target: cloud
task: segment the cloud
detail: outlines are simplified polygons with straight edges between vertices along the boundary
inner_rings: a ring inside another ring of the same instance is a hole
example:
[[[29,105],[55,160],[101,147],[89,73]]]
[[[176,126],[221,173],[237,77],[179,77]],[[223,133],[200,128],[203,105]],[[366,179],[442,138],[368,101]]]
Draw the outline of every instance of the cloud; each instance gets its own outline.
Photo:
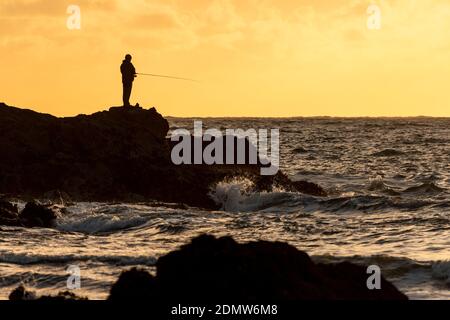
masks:
[[[0,5],[0,26],[5,35],[0,43],[4,47],[15,43],[40,45],[52,43],[56,46],[70,44],[77,45],[90,42],[92,38],[98,37],[98,42],[110,47],[121,43],[148,50],[157,51],[192,49],[198,47],[211,46],[238,52],[243,55],[255,56],[272,54],[280,58],[297,55],[302,58],[317,51],[323,52],[332,51],[339,45],[350,50],[352,46],[375,46],[374,40],[395,46],[413,41],[418,33],[435,47],[445,47],[443,42],[450,28],[450,23],[446,16],[450,11],[450,4],[443,0],[408,1],[404,0],[379,0],[383,16],[383,29],[377,33],[369,33],[366,27],[368,0],[282,0],[114,0],[76,0],[64,1],[42,0],[4,0]],[[71,2],[80,5],[82,12],[82,31],[70,32],[65,28],[66,8]],[[424,33],[431,33],[428,38]]]
[[[0,15],[3,17],[33,16],[40,15],[48,16],[60,14],[65,11],[65,7],[63,2],[59,1],[33,0],[4,0],[0,5]]]
[[[0,19],[5,18],[8,22],[0,21],[5,30],[16,30],[24,35],[31,30],[41,35],[54,27],[54,33],[61,35],[55,38],[61,39],[66,32],[62,27],[66,14],[67,5],[74,3],[80,6],[82,11],[83,27],[82,34],[92,34],[97,33],[99,37],[109,37],[108,30],[117,37],[126,39],[128,34],[138,38],[144,33],[153,38],[165,37],[169,40],[160,42],[170,45],[171,39],[176,39],[178,48],[183,46],[183,36],[187,37],[186,46],[191,47],[195,36],[197,44],[207,43],[233,50],[239,50],[239,44],[246,40],[250,43],[268,42],[275,46],[280,43],[283,47],[296,33],[299,38],[306,35],[300,30],[309,30],[313,27],[328,24],[333,15],[342,14],[353,9],[355,4],[362,3],[358,0],[337,0],[333,1],[323,0],[308,1],[304,0],[246,0],[134,0],[79,0],[75,1],[31,0],[4,0],[0,5]],[[56,21],[39,20],[39,16],[60,19]],[[31,20],[18,20],[27,17]],[[325,12],[319,16],[318,12]]]
[[[352,42],[358,42],[363,41],[367,38],[362,34],[364,33],[357,29],[347,29],[349,30],[345,31],[343,35],[345,40]]]
[[[116,9],[116,0],[73,0],[69,1],[67,0],[63,1],[45,0],[3,0],[0,6],[0,16],[5,18],[31,16],[59,16],[65,13],[68,6],[72,4],[75,4],[79,6],[83,9],[99,11],[112,11]]]
[[[176,16],[170,14],[162,13],[150,13],[146,14],[141,14],[134,17],[132,23],[132,27],[143,28],[171,29],[172,28],[180,27],[180,23],[177,20]]]

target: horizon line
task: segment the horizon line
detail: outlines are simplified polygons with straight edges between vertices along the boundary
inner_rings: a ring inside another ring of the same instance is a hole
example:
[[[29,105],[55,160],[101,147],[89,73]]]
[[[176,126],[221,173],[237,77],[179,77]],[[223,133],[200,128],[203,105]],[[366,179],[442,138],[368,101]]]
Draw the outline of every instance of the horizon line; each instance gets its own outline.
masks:
[[[227,116],[203,115],[205,116],[183,116],[165,115],[161,113],[164,118],[175,119],[281,119],[302,119],[307,118],[314,119],[327,118],[350,119],[420,119],[418,118],[427,119],[450,119],[450,116],[409,115],[370,115],[349,115],[345,116],[341,115],[304,115],[282,116],[254,116],[250,115],[240,116],[235,115]],[[58,118],[66,118],[75,117],[81,115],[87,115],[84,113],[79,113],[75,115],[64,115],[60,116],[45,112],[39,111],[26,107],[19,107],[10,105],[4,102],[0,102],[0,103],[10,107],[27,110],[30,110],[38,113],[51,115]],[[112,107],[122,107],[120,106],[112,106],[92,112],[94,113],[108,111]],[[140,108],[147,110],[154,108],[158,111],[157,107],[147,107],[140,106]]]
[[[353,119],[402,119],[415,119],[419,118],[442,119],[450,119],[450,116],[430,116],[422,115],[400,116],[388,116],[384,115],[376,116],[365,116],[361,115],[355,116],[328,115],[309,115],[303,116],[299,115],[295,116],[180,116],[162,115],[166,118],[179,119],[290,119],[313,118],[317,119],[322,118],[330,118]]]

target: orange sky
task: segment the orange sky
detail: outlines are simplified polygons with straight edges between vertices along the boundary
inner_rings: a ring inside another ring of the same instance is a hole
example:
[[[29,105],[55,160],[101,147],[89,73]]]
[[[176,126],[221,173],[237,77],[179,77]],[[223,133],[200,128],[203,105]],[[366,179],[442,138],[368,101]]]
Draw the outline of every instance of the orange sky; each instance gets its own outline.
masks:
[[[153,78],[138,77],[131,100],[147,107],[155,106],[163,115],[182,116],[308,116],[319,115],[342,116],[450,116],[450,1],[445,0],[135,0],[0,0],[0,102],[61,116],[95,112],[121,103],[121,82],[119,67],[124,55],[131,52],[137,71],[201,79],[201,84]],[[370,3],[378,4],[382,14],[382,30],[369,30],[366,25],[368,15],[366,11]],[[77,4],[81,9],[81,30],[68,30],[66,26],[68,4]]]

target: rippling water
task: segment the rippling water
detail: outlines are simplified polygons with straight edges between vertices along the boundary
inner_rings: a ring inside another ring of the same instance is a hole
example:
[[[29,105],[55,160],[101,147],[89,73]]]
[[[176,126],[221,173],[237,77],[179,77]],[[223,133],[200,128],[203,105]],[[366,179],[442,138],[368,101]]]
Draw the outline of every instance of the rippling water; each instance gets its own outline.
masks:
[[[176,209],[171,205],[80,203],[65,208],[56,230],[0,227],[0,298],[6,298],[11,290],[22,282],[40,292],[54,292],[65,289],[67,277],[65,270],[68,265],[77,264],[81,267],[82,285],[79,294],[100,299],[106,298],[109,288],[122,270],[135,266],[142,266],[152,271],[157,258],[200,234],[231,235],[239,241],[266,240],[286,241],[307,252],[317,260],[331,262],[346,260],[364,264],[376,264],[381,266],[384,276],[392,281],[411,298],[450,299],[450,119],[324,119],[205,119],[205,126],[221,129],[232,128],[281,128],[281,168],[294,180],[307,180],[318,183],[328,190],[330,197],[319,198],[278,190],[274,193],[250,193],[249,182],[244,179],[219,184],[212,188],[211,196],[222,204],[223,210],[215,212],[192,209]],[[171,119],[171,129],[182,127],[192,129],[194,119]]]

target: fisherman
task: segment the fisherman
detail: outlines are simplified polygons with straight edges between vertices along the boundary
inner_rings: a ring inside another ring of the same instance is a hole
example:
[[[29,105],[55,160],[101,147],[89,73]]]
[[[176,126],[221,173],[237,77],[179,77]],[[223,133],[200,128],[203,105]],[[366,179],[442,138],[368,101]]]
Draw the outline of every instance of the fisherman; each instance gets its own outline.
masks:
[[[124,107],[131,107],[130,102],[129,102],[132,90],[134,78],[137,77],[135,68],[131,62],[132,58],[131,54],[127,54],[120,68],[122,74],[123,92],[123,99]]]

